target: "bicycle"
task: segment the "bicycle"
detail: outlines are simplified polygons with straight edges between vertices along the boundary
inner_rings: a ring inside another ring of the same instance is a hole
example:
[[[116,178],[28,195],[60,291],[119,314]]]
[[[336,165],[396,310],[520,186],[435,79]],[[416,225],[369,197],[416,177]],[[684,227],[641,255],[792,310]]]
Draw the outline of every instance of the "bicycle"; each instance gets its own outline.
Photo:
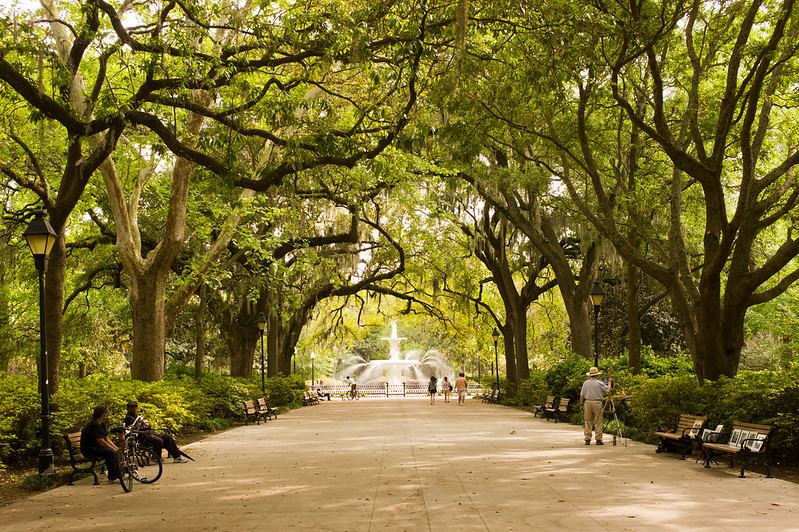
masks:
[[[163,466],[160,458],[150,448],[140,447],[137,435],[135,431],[142,421],[141,415],[129,426],[115,427],[112,432],[120,435],[118,455],[120,468],[120,483],[125,492],[131,492],[134,480],[144,484],[150,484],[155,482],[161,477]]]

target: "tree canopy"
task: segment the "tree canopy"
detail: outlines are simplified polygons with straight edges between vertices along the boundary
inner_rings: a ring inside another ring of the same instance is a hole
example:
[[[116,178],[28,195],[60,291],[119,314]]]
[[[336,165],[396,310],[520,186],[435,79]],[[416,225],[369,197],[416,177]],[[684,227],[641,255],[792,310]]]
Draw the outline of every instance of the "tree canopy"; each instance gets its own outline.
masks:
[[[326,2],[41,0],[39,6],[5,7],[0,12],[0,165],[3,208],[0,280],[0,369],[29,372],[38,328],[29,300],[37,287],[23,260],[20,236],[35,207],[44,207],[58,236],[46,276],[47,347],[53,392],[62,373],[114,365],[142,380],[160,381],[168,364],[192,360],[177,345],[197,352],[194,365],[210,363],[235,376],[251,376],[261,335],[255,323],[262,314],[268,375],[289,374],[295,353],[314,338],[360,338],[354,324],[373,323],[365,316],[419,314],[439,326],[461,367],[484,357],[494,327],[500,332],[508,381],[520,387],[539,348],[595,356],[590,289],[599,281],[617,310],[602,317],[619,334],[602,345],[639,361],[642,344],[666,356],[684,348],[700,380],[736,375],[749,339],[764,332],[759,312],[764,305],[793,306],[799,241],[793,232],[799,206],[796,71],[799,21],[793,1],[714,4],[698,1],[487,3],[476,1]],[[452,348],[450,331],[468,348]]]

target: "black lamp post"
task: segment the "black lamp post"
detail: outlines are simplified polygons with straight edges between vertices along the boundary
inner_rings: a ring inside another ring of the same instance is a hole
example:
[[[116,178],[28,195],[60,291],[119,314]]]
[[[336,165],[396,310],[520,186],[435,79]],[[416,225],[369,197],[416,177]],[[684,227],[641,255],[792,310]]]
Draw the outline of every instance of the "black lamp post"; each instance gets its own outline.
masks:
[[[315,382],[315,374],[314,372],[315,370],[314,366],[315,354],[313,351],[310,356],[312,368],[312,376],[311,383],[312,387],[314,386]]]
[[[494,344],[495,352],[496,377],[497,400],[499,397],[500,390],[499,377],[498,351],[498,339],[500,335],[499,331],[494,327],[492,334]]]
[[[265,393],[265,381],[264,372],[265,368],[264,359],[264,347],[263,340],[264,330],[267,322],[266,318],[262,312],[258,316],[256,321],[260,332],[261,354],[261,373],[262,389],[262,393]]]
[[[23,234],[32,252],[39,279],[40,335],[40,367],[41,417],[42,443],[39,456],[39,475],[55,475],[54,454],[51,448],[50,437],[50,415],[48,365],[48,356],[46,348],[46,327],[44,281],[44,274],[47,269],[49,254],[58,236],[54,231],[47,220],[45,210],[37,209],[33,211],[34,217]]]
[[[594,366],[598,368],[598,317],[600,306],[604,296],[604,293],[600,284],[597,280],[590,293],[590,297],[593,305],[595,317],[594,332]]]

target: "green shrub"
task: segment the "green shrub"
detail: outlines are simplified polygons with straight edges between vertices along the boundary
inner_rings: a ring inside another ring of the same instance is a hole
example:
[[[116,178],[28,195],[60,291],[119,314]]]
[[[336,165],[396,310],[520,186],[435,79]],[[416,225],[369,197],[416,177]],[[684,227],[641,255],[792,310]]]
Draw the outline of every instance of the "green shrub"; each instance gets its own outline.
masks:
[[[243,400],[260,397],[260,381],[204,374],[200,385],[188,374],[171,372],[161,381],[149,383],[122,377],[95,375],[81,379],[62,379],[59,393],[51,397],[51,447],[57,456],[66,457],[62,434],[79,430],[90,420],[93,408],[97,405],[105,405],[109,410],[108,427],[121,425],[126,414],[128,401],[134,400],[139,403],[140,413],[157,428],[177,433],[189,427],[197,427],[203,430],[221,430],[232,426],[232,420],[240,419]],[[39,398],[36,381],[13,375],[0,377],[0,441],[10,444],[10,463],[33,458],[40,445]],[[300,404],[305,384],[298,376],[269,378],[266,396],[276,406]]]
[[[518,391],[518,400],[521,405],[541,405],[549,394],[544,371],[531,371],[530,378],[521,382]]]
[[[633,398],[630,402],[632,414],[640,429],[646,431],[653,431],[662,426],[669,427],[675,426],[681,413],[699,414],[705,412],[705,393],[694,376],[688,375],[661,377],[643,380],[628,389]]]
[[[306,385],[301,376],[295,374],[287,376],[280,375],[266,378],[266,389],[265,394],[268,401],[275,406],[284,406],[292,404],[301,404]],[[260,397],[260,389],[257,396]]]
[[[22,482],[22,486],[29,491],[42,491],[55,486],[57,478],[56,476],[44,476],[37,474],[23,476]]]
[[[41,425],[39,415],[39,409],[40,401],[37,388],[37,381],[20,376],[0,374],[0,442],[9,443],[9,452],[8,463],[14,463],[19,456],[39,447],[36,439],[37,431]]]
[[[591,363],[573,352],[566,357],[548,369],[546,372],[545,380],[550,393],[547,395],[553,395],[559,398],[570,398],[574,400],[578,399],[582,384],[586,377],[585,376],[591,365]]]
[[[199,422],[197,428],[205,432],[212,432],[226,429],[230,428],[234,425],[231,420],[226,418],[205,418]]]
[[[795,428],[799,425],[799,385],[791,385],[774,394],[771,400],[771,411],[776,415],[769,420],[776,428],[773,446],[776,452],[785,457],[790,457],[794,459],[799,455],[799,437]]]

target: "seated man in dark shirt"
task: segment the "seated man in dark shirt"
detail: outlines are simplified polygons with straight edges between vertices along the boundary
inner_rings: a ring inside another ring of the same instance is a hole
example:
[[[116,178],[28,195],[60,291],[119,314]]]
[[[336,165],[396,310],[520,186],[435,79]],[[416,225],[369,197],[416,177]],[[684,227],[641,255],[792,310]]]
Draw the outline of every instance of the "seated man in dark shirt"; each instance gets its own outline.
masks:
[[[319,397],[323,399],[326,398],[329,402],[331,399],[331,397],[329,392],[325,389],[322,381],[320,380],[317,385],[316,392],[318,396]]]
[[[189,461],[183,457],[183,453],[179,450],[172,436],[168,434],[155,433],[143,417],[138,426],[132,431],[137,434],[141,441],[145,442],[151,446],[155,454],[160,458],[162,453],[162,449],[166,449],[169,456],[173,458],[173,463],[184,463]],[[132,426],[138,416],[138,403],[134,401],[130,401],[127,405],[127,412],[124,423],[128,427]]]
[[[111,484],[119,481],[119,465],[117,453],[118,447],[108,438],[108,434],[104,424],[108,416],[108,409],[104,406],[100,405],[95,407],[93,414],[93,419],[81,430],[80,449],[81,453],[84,457],[91,458],[99,457],[105,460],[108,472],[108,479]]]

